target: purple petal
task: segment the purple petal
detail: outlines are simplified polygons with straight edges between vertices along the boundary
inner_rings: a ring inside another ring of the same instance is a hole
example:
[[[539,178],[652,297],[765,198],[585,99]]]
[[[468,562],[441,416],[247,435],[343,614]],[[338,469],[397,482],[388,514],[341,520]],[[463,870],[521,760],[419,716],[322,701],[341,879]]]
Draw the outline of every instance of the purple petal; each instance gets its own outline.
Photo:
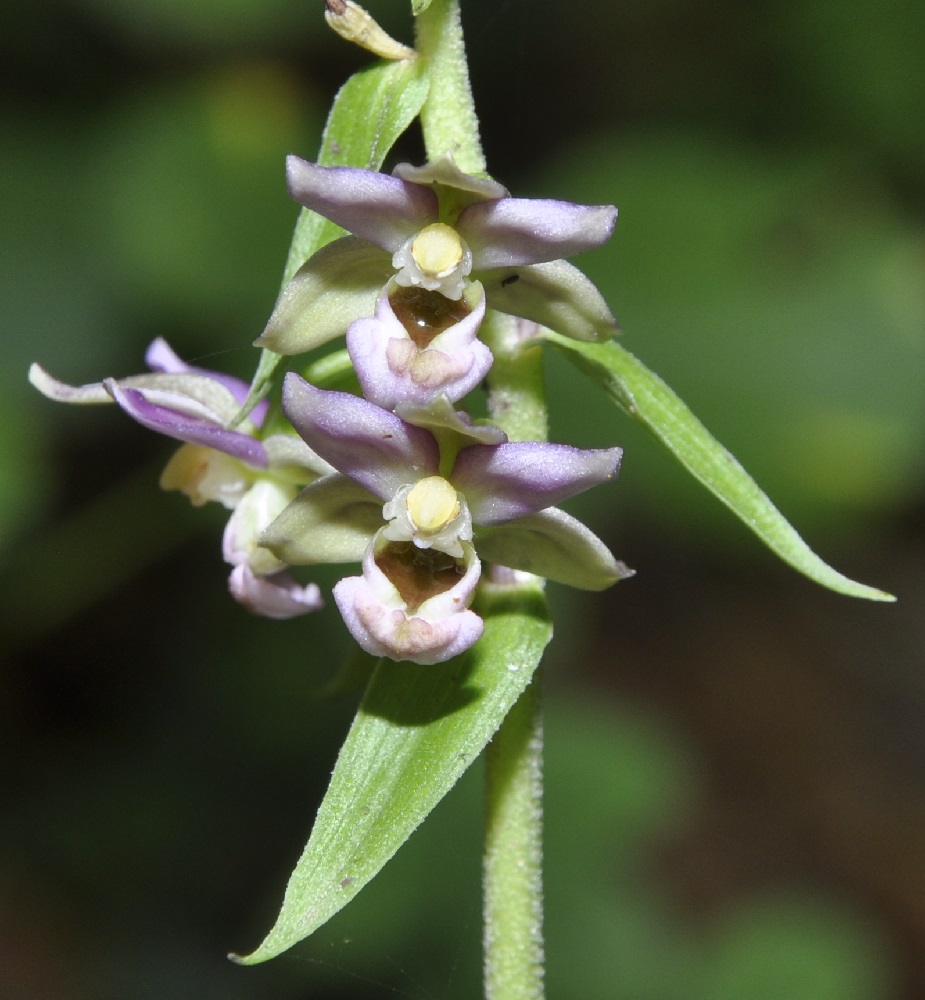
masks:
[[[393,414],[365,400],[346,393],[317,389],[291,371],[284,381],[282,409],[296,430],[313,450],[336,469],[383,500],[390,500],[399,487],[437,473],[439,462],[438,449],[433,436],[426,431],[409,425]]]
[[[252,572],[245,562],[234,567],[229,578],[229,590],[235,599],[256,614],[273,619],[283,620],[299,616],[320,609],[324,604],[317,584],[301,585],[288,574],[283,572],[267,577],[258,576]]]
[[[195,369],[180,359],[163,338],[156,338],[148,347],[145,354],[145,362],[148,368],[154,371],[169,373],[185,373],[196,371],[202,373],[203,369]]]
[[[223,373],[194,366],[182,361],[163,338],[156,338],[148,347],[145,356],[145,362],[148,368],[154,371],[175,374],[195,374],[204,375],[220,383],[232,394],[239,404],[243,404],[247,398],[250,390],[249,384],[238,378]],[[264,400],[255,407],[247,416],[256,427],[262,426],[268,407],[268,401]]]
[[[474,523],[488,525],[502,523],[545,509],[603,482],[617,475],[623,449],[585,450],[566,445],[535,442],[515,442],[491,446],[479,445],[464,449],[459,453],[450,480],[467,498]]]
[[[475,270],[541,263],[559,259],[600,246],[611,236],[618,211],[612,206],[588,206],[553,200],[504,198],[499,200],[478,202],[466,207],[460,215],[457,227],[473,253],[473,266]]]
[[[226,453],[252,466],[264,468],[268,462],[267,454],[262,444],[251,436],[227,429],[203,417],[193,416],[150,401],[143,390],[121,387],[115,379],[106,379],[103,385],[120,407],[132,418],[147,428],[185,442],[209,447]]]
[[[354,167],[324,167],[289,155],[286,165],[288,190],[293,199],[359,237],[393,253],[424,226],[436,221],[438,208],[436,195],[428,188],[389,175]]]

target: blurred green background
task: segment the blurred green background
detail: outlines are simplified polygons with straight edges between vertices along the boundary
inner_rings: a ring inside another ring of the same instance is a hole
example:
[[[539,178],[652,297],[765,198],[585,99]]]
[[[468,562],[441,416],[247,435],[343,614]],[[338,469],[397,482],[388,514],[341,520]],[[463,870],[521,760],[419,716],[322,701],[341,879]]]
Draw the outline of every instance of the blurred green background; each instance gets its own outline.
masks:
[[[621,479],[573,504],[639,575],[595,598],[551,588],[558,632],[548,660],[548,992],[559,1000],[915,1000],[925,996],[925,572],[925,59],[925,9],[914,0],[594,1],[463,0],[474,84],[491,171],[517,193],[617,203],[621,214],[612,244],[578,261],[605,291],[624,327],[624,343],[666,379],[745,465],[817,550],[843,572],[901,595],[898,606],[868,605],[820,591],[785,568],[558,357],[548,363],[555,439],[626,447]],[[72,384],[139,371],[146,343],[162,335],[188,360],[249,376],[257,355],[250,345],[272,308],[295,214],[281,179],[286,152],[313,157],[332,93],[366,58],[326,31],[320,4],[283,0],[10,0],[0,10],[1,349],[0,542],[4,820],[0,827],[0,997],[22,1000],[470,998],[479,994],[480,769],[477,765],[373,885],[313,939],[265,967],[238,969],[223,954],[251,949],[270,926],[358,696],[317,697],[348,647],[335,611],[286,624],[254,620],[227,598],[219,545],[224,514],[158,491],[155,479],[173,448],[107,408],[68,408],[45,401],[24,380],[32,359]],[[411,38],[407,2],[371,0],[370,9],[401,39]],[[419,137],[409,134],[398,155],[420,162]]]

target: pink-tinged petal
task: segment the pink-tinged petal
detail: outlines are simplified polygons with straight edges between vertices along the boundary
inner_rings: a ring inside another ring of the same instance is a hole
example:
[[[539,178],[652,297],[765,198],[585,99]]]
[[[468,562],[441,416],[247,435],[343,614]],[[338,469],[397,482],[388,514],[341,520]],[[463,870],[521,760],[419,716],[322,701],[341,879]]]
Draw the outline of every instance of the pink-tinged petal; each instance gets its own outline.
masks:
[[[256,614],[273,619],[285,620],[318,610],[324,605],[317,584],[301,585],[285,572],[266,577],[255,575],[245,562],[234,567],[229,577],[229,589],[234,599]]]
[[[589,206],[554,200],[503,198],[498,200],[477,202],[463,209],[457,224],[458,231],[468,244],[473,254],[473,266],[476,270],[541,263],[564,258],[602,245],[611,235],[618,212],[614,206]]]
[[[616,560],[602,540],[583,524],[560,509],[553,507],[502,525],[480,527],[476,534],[476,544],[481,558],[493,563],[530,573],[585,590],[601,590],[634,574],[624,564]]]
[[[156,338],[146,350],[145,363],[151,371],[173,374],[195,374],[207,376],[225,387],[239,404],[243,405],[249,393],[249,384],[233,376],[188,364],[181,359],[163,338]],[[251,422],[257,427],[261,426],[268,408],[268,401],[264,400],[255,407],[248,415]]]
[[[339,471],[383,500],[390,500],[400,486],[437,473],[439,462],[438,449],[433,436],[425,431],[407,424],[398,417],[366,400],[345,393],[318,389],[290,371],[284,380],[282,408],[295,429],[315,452]]]
[[[441,332],[431,340],[429,347],[449,353],[472,344],[476,339],[486,311],[486,300],[483,286],[477,280],[468,283],[462,302],[471,310],[464,318]]]
[[[422,348],[417,345],[395,313],[389,293],[395,286],[389,285],[378,298],[375,317],[365,317],[355,321],[347,331],[347,347],[365,397],[385,409],[394,410],[401,404],[414,408],[426,407],[441,393],[453,402],[460,399],[479,384],[488,372],[493,360],[490,350],[476,338],[485,310],[484,291],[480,283],[474,282],[467,288],[461,309],[462,318],[438,333]],[[430,329],[422,323],[422,332]]]
[[[266,451],[261,443],[249,435],[228,429],[203,416],[196,416],[152,401],[146,391],[132,388],[123,388],[116,380],[108,379],[102,384],[120,407],[132,418],[147,428],[185,442],[204,446],[224,452],[252,466],[264,468],[268,462]]]
[[[344,578],[333,588],[333,596],[350,633],[363,650],[375,656],[386,657],[395,661],[407,661],[428,665],[446,661],[470,648],[480,637],[484,629],[484,624],[478,615],[468,609],[452,617],[436,622],[428,622],[422,618],[408,615],[400,609],[389,610],[378,601],[363,576]]]
[[[374,556],[378,539],[371,543],[364,557],[363,576],[344,579],[335,586],[333,594],[349,631],[364,650],[376,656],[384,656],[397,661],[407,660],[426,665],[445,661],[468,649],[481,636],[484,626],[480,617],[468,609],[480,572],[480,564],[471,547],[466,545],[466,571],[454,587],[426,601],[413,612],[409,612],[397,591],[376,564]]]
[[[479,341],[472,341],[467,345],[458,347],[450,353],[431,347],[420,350],[399,325],[397,330],[376,317],[356,321],[347,331],[347,346],[365,397],[384,409],[393,410],[400,404],[422,409],[443,393],[451,402],[460,399],[478,385],[490,369],[493,359],[490,350]]]
[[[259,476],[235,507],[223,533],[222,551],[225,561],[233,565],[248,562],[252,570],[262,576],[269,576],[285,569],[285,564],[269,551],[259,545],[261,533],[296,497],[296,487]]]
[[[622,449],[585,450],[566,445],[537,442],[516,442],[490,446],[475,446],[463,449],[458,456],[450,480],[466,497],[474,523],[488,525],[504,523],[557,504],[615,476],[620,464]]]
[[[437,220],[437,196],[429,189],[389,175],[354,167],[324,167],[290,155],[286,160],[287,187],[293,199],[354,234],[392,253],[423,227]]]

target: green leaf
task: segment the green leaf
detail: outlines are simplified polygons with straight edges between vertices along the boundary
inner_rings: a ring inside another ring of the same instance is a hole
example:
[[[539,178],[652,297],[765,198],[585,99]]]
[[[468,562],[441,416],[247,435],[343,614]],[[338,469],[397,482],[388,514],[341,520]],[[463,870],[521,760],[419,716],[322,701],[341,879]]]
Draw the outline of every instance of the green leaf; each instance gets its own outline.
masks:
[[[423,13],[429,7],[432,0],[412,0],[412,12],[415,17]]]
[[[843,594],[881,601],[896,600],[892,595],[851,580],[829,566],[813,552],[742,467],[713,437],[669,387],[632,355],[615,343],[596,344],[580,343],[547,331],[542,336],[561,350],[581,370],[596,380],[619,407],[649,430],[681,463],[695,478],[725,504],[781,559],[817,583]]]
[[[496,587],[484,586],[479,609],[485,620],[485,634],[470,652],[443,664],[428,666],[383,661],[376,670],[341,752],[306,848],[291,877],[278,920],[262,944],[250,956],[231,956],[241,964],[255,964],[276,956],[316,930],[360,891],[382,868],[481,752],[531,679],[552,632],[542,591],[534,586]]]
[[[428,93],[429,83],[423,61],[415,60],[378,62],[354,74],[344,85],[336,96],[325,127],[317,163],[327,166],[355,166],[373,170],[379,170],[392,146],[418,115]],[[312,211],[303,208],[296,223],[282,282],[283,291],[302,265],[319,249],[343,234],[343,229]],[[283,355],[265,348],[262,352],[257,371],[244,409],[247,413],[269,390],[272,377]]]

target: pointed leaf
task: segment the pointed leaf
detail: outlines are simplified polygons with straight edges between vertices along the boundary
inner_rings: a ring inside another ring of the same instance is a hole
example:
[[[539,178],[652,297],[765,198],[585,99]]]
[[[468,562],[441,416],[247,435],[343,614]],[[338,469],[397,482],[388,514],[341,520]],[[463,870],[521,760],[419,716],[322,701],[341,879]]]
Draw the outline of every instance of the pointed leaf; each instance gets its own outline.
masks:
[[[374,877],[480,753],[529,682],[551,634],[544,597],[534,585],[524,584],[510,587],[486,587],[479,610],[487,624],[483,637],[470,652],[445,663],[431,666],[382,662],[374,675],[340,755],[305,852],[292,874],[278,921],[257,951],[235,960],[252,965],[274,957],[313,932],[353,898]]]
[[[615,343],[593,344],[580,343],[546,331],[543,337],[559,348],[580,369],[597,381],[618,406],[653,433],[695,478],[725,504],[781,559],[814,581],[839,593],[879,601],[896,600],[892,595],[849,579],[828,565],[813,552],[742,467],[712,436],[668,386],[632,355]]]

